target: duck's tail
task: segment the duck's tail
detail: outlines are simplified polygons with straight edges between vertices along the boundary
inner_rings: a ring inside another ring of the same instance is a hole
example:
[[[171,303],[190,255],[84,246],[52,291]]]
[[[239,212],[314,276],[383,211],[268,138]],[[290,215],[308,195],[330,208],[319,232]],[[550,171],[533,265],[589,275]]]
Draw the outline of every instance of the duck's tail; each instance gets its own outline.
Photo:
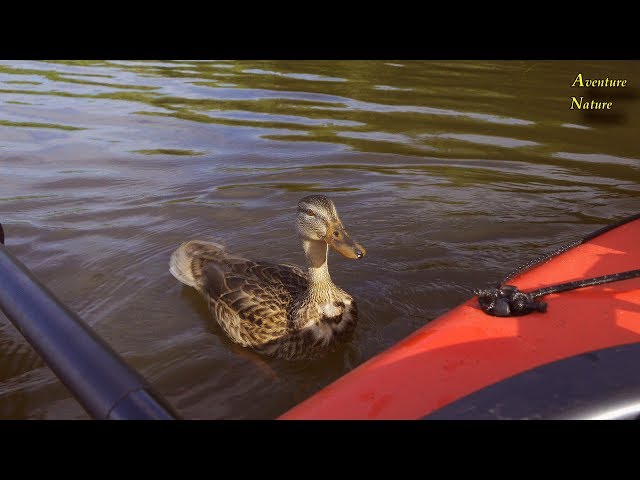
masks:
[[[192,269],[192,263],[193,257],[192,253],[188,247],[190,242],[187,242],[182,244],[179,248],[175,250],[171,256],[169,264],[170,266],[170,272],[176,279],[185,284],[192,287],[196,287],[196,281]]]
[[[193,260],[209,257],[215,258],[223,254],[224,248],[220,245],[215,243],[193,240],[184,243],[174,251],[170,259],[170,273],[179,281],[189,286],[196,288],[200,288],[202,281],[201,262]]]

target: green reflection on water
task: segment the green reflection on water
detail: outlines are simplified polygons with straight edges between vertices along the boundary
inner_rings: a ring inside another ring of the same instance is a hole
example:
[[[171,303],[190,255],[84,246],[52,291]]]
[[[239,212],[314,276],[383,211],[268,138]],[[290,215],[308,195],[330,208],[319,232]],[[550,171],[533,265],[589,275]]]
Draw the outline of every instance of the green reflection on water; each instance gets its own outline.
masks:
[[[136,153],[146,155],[166,155],[189,156],[193,156],[204,155],[205,152],[183,149],[150,149],[146,150],[142,149],[143,150],[134,150],[129,152]]]
[[[0,64],[0,73],[16,75],[21,75],[38,76],[43,77],[51,82],[57,82],[88,85],[95,86],[102,86],[120,89],[153,90],[158,89],[159,87],[140,85],[130,85],[119,83],[98,82],[71,78],[68,76],[77,74],[62,71],[18,68],[11,67]],[[42,85],[42,82],[13,80],[3,82],[5,83],[18,84],[25,84]],[[50,94],[54,92],[36,92],[39,93]],[[78,76],[95,76],[87,74],[85,75],[81,74]],[[108,78],[110,76],[100,75],[96,75]],[[29,91],[22,91],[19,93],[29,93]],[[56,95],[62,92],[55,92]],[[75,96],[85,96],[83,95],[72,95]]]
[[[137,111],[133,114],[176,119],[204,124],[264,129],[256,135],[263,140],[290,144],[299,143],[302,150],[311,142],[338,145],[349,151],[450,160],[470,159],[544,164],[572,169],[577,176],[597,174],[624,180],[636,172],[633,165],[611,165],[606,162],[574,162],[553,156],[559,151],[591,153],[600,149],[622,157],[634,158],[638,155],[630,150],[631,129],[619,129],[622,141],[608,142],[606,135],[598,137],[566,108],[565,97],[571,93],[563,81],[576,68],[589,67],[589,62],[478,61],[474,62],[418,61],[386,62],[378,61],[228,61],[204,62],[164,60],[160,62],[58,61],[41,62],[43,68],[0,65],[0,73],[39,76],[58,84],[77,83],[115,88],[119,90],[87,93],[4,89],[0,93],[114,100],[146,105],[163,111]],[[457,184],[484,183],[496,172],[464,171],[459,168],[444,169],[438,166],[437,171]],[[205,153],[186,149],[151,149],[129,151],[147,155],[201,155]],[[611,75],[621,71],[629,76],[638,70],[639,62],[607,62],[606,66]],[[182,86],[177,90],[145,85],[146,79],[166,79]],[[21,122],[10,124],[5,120],[2,125],[73,129],[78,127],[59,127]],[[79,67],[73,72],[47,69],[47,64]],[[383,168],[373,165],[368,171],[393,175],[395,167]],[[113,83],[71,78],[78,77],[114,77]],[[487,120],[488,116],[519,121],[497,124]],[[91,67],[92,73],[83,73],[80,67]],[[592,68],[602,68],[603,63],[593,62]],[[574,125],[585,128],[563,128],[562,125]],[[274,129],[287,130],[282,133],[273,133]],[[510,179],[501,174],[500,180]]]
[[[61,125],[48,123],[28,122],[17,122],[5,120],[0,120],[0,126],[15,127],[38,128],[58,129],[63,130],[86,130],[86,128],[81,127],[77,127],[66,125]]]
[[[12,197],[0,198],[0,201],[10,201],[27,200],[34,199],[47,198],[54,197],[54,195],[23,195],[21,196],[16,196]]]
[[[9,81],[4,81],[3,83],[12,84],[23,85],[21,84],[28,85],[39,85],[43,84],[41,82],[27,81],[21,81],[7,80]]]
[[[253,188],[280,189],[289,192],[341,192],[358,191],[360,188],[350,187],[328,187],[319,183],[249,183],[245,184],[226,185],[217,187],[218,190],[227,190],[241,188]]]
[[[176,199],[165,202],[165,204],[172,204],[181,203],[190,202],[196,199],[198,197],[190,197],[186,198]]]

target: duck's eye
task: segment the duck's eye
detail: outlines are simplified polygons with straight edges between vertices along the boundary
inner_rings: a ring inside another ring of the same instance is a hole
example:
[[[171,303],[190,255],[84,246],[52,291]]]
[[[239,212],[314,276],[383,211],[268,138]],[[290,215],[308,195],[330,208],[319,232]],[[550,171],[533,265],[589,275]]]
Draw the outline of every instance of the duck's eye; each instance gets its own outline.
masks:
[[[341,234],[337,231],[334,231],[333,234],[335,237],[339,237],[340,235]]]
[[[305,213],[310,216],[315,216],[315,214],[312,210],[308,209],[307,209]]]

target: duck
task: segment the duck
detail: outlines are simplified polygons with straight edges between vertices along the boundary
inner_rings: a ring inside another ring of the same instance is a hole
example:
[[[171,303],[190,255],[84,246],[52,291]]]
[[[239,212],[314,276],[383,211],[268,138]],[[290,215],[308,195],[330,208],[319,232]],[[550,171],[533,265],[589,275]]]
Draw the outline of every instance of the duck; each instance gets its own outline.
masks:
[[[328,267],[329,247],[349,259],[360,259],[366,255],[366,249],[350,237],[339,216],[333,201],[323,195],[310,195],[299,200],[296,211],[295,228],[304,252],[306,268],[291,264],[254,260],[228,252],[221,244],[199,240],[191,240],[183,243],[170,255],[169,272],[183,284],[196,289],[207,301],[209,310],[228,337],[235,343],[267,356],[290,360],[304,360],[321,358],[333,351],[340,345],[351,341],[358,321],[358,310],[354,298],[332,281]]]

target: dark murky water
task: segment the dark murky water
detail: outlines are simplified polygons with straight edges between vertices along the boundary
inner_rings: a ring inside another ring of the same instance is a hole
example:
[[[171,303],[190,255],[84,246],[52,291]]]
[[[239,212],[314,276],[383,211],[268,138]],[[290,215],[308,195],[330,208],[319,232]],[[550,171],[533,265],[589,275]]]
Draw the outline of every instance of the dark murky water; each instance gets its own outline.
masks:
[[[272,418],[470,296],[470,289],[498,279],[519,264],[609,222],[640,211],[640,62],[480,61],[346,61],[6,62],[0,62],[0,220],[5,226],[8,248],[166,396],[188,418]],[[335,282],[357,298],[362,317],[352,344],[321,361],[294,363],[268,359],[257,361],[231,345],[207,316],[204,303],[193,291],[180,285],[168,272],[168,256],[184,239],[212,239],[241,254],[278,262],[302,263],[302,252],[292,227],[296,201],[311,192],[322,192],[333,198],[349,232],[368,249],[366,259],[356,262],[331,254],[329,264]],[[36,358],[7,319],[0,315],[0,418],[88,418],[57,378]],[[579,71],[587,78],[627,78],[628,87],[615,89],[569,88]],[[605,112],[569,110],[571,95],[612,100],[613,109]]]

